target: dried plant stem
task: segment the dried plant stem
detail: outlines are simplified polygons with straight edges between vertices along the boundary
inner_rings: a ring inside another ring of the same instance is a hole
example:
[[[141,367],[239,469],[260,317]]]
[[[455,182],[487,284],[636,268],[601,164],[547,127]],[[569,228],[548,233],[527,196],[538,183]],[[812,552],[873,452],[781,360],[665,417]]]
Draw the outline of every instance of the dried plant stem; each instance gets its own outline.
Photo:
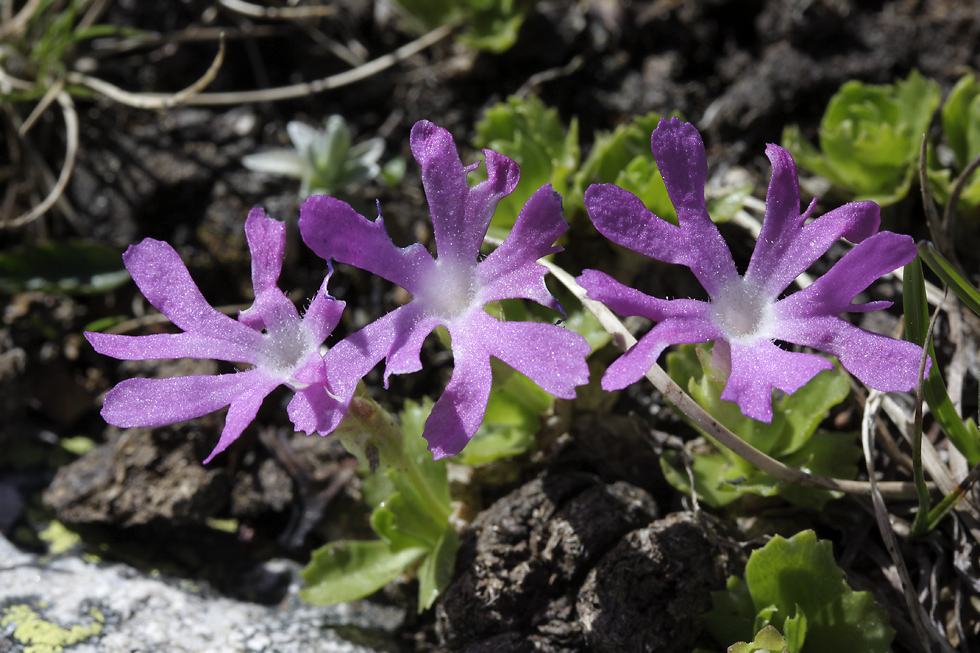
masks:
[[[956,207],[963,190],[970,179],[980,166],[980,155],[977,155],[966,167],[961,173],[957,179],[951,191],[950,196],[944,211],[942,226],[943,232],[948,242],[952,243],[955,238],[955,223]],[[950,248],[949,254],[955,256],[954,248]]]
[[[249,3],[239,0],[218,0],[218,4],[231,11],[248,17],[278,20],[293,20],[328,16],[336,13],[336,7],[332,5],[324,5],[289,7],[267,7]]]
[[[917,596],[907,568],[902,557],[889,515],[885,507],[883,493],[879,491],[882,484],[876,483],[874,460],[874,439],[873,434],[884,395],[876,390],[871,390],[866,401],[862,426],[862,442],[871,488],[871,496],[877,523],[885,545],[900,578],[903,592],[912,621],[924,650],[928,652],[933,650],[929,640],[937,642],[944,653],[956,653],[946,639],[936,628],[929,619]]]
[[[868,495],[872,493],[872,485],[867,482],[833,479],[810,474],[787,466],[753,447],[737,436],[711,416],[676,384],[656,362],[645,376],[665,397],[711,437],[762,471],[769,474],[778,480],[799,485],[853,494]],[[612,336],[617,345],[625,351],[637,342],[614,313],[603,304],[587,297],[586,292],[565,270],[542,258],[540,263],[546,266],[553,275],[574,294]],[[907,499],[916,497],[915,484],[905,482],[887,482],[877,484],[881,493],[890,498]]]
[[[265,102],[299,98],[349,85],[370,77],[402,61],[427,48],[450,35],[457,25],[451,24],[441,26],[417,39],[389,53],[355,68],[323,79],[282,87],[258,90],[221,93],[199,93],[187,99],[183,103],[188,105],[205,106],[226,105],[253,102]],[[143,97],[160,101],[171,96],[164,94],[140,94]]]
[[[164,94],[132,93],[119,88],[100,79],[75,72],[68,73],[65,80],[69,83],[84,86],[103,95],[112,100],[128,106],[143,109],[155,109],[168,108],[187,103],[196,96],[214,80],[223,62],[225,54],[225,41],[222,33],[219,38],[219,50],[212,64],[202,77],[188,87],[174,94]]]
[[[920,360],[912,437],[912,448],[913,476],[918,496],[918,508],[912,529],[912,534],[917,537],[927,533],[928,516],[931,508],[929,495],[924,478],[921,453],[924,392],[924,377],[932,335],[939,312],[941,307],[937,307],[933,314],[927,329],[923,350]]]
[[[77,114],[70,96],[66,91],[61,90],[56,95],[56,99],[63,112],[66,128],[66,150],[65,159],[58,179],[44,200],[28,212],[18,217],[8,221],[0,222],[0,229],[7,228],[18,228],[35,220],[42,215],[56,203],[61,197],[71,176],[77,154],[79,141],[79,127]]]
[[[23,32],[32,16],[33,16],[43,0],[28,0],[20,10],[9,22],[4,25],[0,26],[0,40],[14,37]]]

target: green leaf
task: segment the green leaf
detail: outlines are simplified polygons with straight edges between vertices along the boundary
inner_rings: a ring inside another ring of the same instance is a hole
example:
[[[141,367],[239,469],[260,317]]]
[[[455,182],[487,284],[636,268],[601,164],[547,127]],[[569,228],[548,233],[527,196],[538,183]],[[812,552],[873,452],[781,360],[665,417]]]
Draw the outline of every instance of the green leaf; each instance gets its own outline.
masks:
[[[445,530],[430,554],[423,561],[418,571],[419,592],[418,597],[418,609],[420,613],[424,610],[430,608],[434,602],[450,583],[452,579],[457,553],[460,543],[455,530],[450,527]]]
[[[82,242],[58,242],[20,248],[6,253],[0,253],[0,293],[7,294],[28,291],[57,292],[80,295],[108,292],[129,281],[130,277],[122,262],[119,252],[107,246]]]
[[[920,142],[940,101],[940,90],[938,84],[913,71],[908,78],[891,85],[869,85],[856,81],[846,82],[830,100],[819,128],[819,150],[805,142],[797,128],[789,127],[783,132],[783,142],[798,164],[826,178],[838,187],[848,190],[858,199],[871,199],[885,206],[904,198],[910,188],[916,167]]]
[[[777,609],[771,615],[772,624],[785,631],[784,622],[791,618],[799,619],[801,613],[806,615],[806,641],[801,650],[805,653],[833,651],[837,653],[887,653],[894,634],[885,611],[875,605],[871,593],[854,591],[845,583],[843,571],[835,564],[830,541],[817,541],[814,531],[806,530],[787,540],[777,535],[763,548],[753,552],[746,566],[745,578],[755,607],[772,606]]]
[[[784,629],[786,633],[785,646],[789,653],[800,653],[803,649],[807,628],[807,619],[805,613],[801,610],[799,604],[795,607],[797,611],[795,616],[787,619],[784,623]]]
[[[682,345],[667,356],[667,371],[673,380],[687,389],[692,398],[716,419],[753,447],[791,466],[814,473],[839,478],[853,478],[857,472],[855,462],[861,455],[853,434],[816,434],[816,429],[832,408],[844,400],[849,392],[849,377],[836,361],[833,370],[823,371],[793,395],[779,395],[773,404],[773,419],[769,424],[745,417],[736,404],[720,399],[725,383],[712,373],[710,361],[711,345]],[[695,452],[692,468],[699,499],[715,507],[727,505],[746,493],[767,496],[779,495],[796,505],[820,509],[829,500],[840,495],[828,491],[785,484],[762,472],[726,448],[718,446],[715,450]],[[660,460],[667,481],[682,491],[690,493],[689,478],[674,455],[666,454]]]
[[[980,434],[975,423],[961,420],[951,401],[939,370],[935,363],[936,357],[932,339],[928,338],[928,353],[934,364],[923,384],[923,395],[930,409],[946,435],[967,459],[971,467],[980,464]],[[925,294],[925,286],[920,257],[916,258],[904,267],[903,290],[903,301],[905,312],[905,327],[908,340],[922,347],[926,345],[927,333],[929,322],[928,306]]]
[[[956,296],[976,314],[980,316],[980,291],[960,274],[957,270],[936,248],[931,242],[926,241],[918,244],[918,251],[921,258],[943,282],[951,288]]]
[[[473,144],[479,148],[488,148],[513,159],[521,166],[521,175],[517,188],[499,203],[491,223],[489,234],[504,239],[509,233],[528,198],[544,184],[550,183],[556,191],[565,196],[571,175],[579,163],[578,131],[577,122],[574,118],[566,130],[556,108],[549,108],[534,95],[524,99],[512,97],[485,110],[484,117],[476,126],[477,134]],[[486,179],[486,170],[480,169],[479,178]]]
[[[445,529],[445,524],[438,523],[418,506],[404,499],[401,493],[395,492],[372,512],[370,523],[372,528],[393,552],[408,548],[433,548]]]
[[[652,212],[660,218],[676,224],[677,220],[676,212],[669,198],[650,146],[651,135],[662,117],[659,113],[653,112],[642,116],[635,116],[630,123],[618,126],[613,132],[597,132],[594,137],[594,143],[589,156],[575,175],[574,184],[567,200],[566,211],[570,213],[579,210],[584,211],[583,199],[586,188],[593,183],[613,183],[637,195]]]
[[[399,416],[402,428],[406,455],[413,460],[420,476],[432,497],[438,501],[448,515],[450,505],[450,495],[446,460],[434,460],[423,435],[425,423],[435,403],[429,398],[425,398],[420,404],[407,399]],[[416,491],[407,485],[404,481],[396,479],[389,474],[394,484],[408,499],[416,501],[420,506],[425,504],[415,497]]]
[[[965,168],[973,158],[980,154],[980,81],[975,74],[970,73],[961,78],[953,88],[942,109],[941,116],[943,129],[950,147],[954,152],[959,170]]]
[[[728,653],[761,653],[773,651],[780,653],[786,651],[785,640],[775,627],[771,625],[767,625],[756,633],[754,640],[751,643],[739,642],[728,647]]]
[[[301,599],[316,605],[339,603],[366,597],[396,578],[405,570],[420,560],[428,551],[424,548],[410,548],[392,552],[383,541],[344,541],[337,543],[332,543],[314,551],[311,562],[300,572],[307,586],[300,593]]]
[[[726,590],[712,592],[712,608],[704,616],[706,629],[717,642],[727,646],[729,642],[744,641],[752,637],[754,619],[757,612],[747,584],[742,578],[733,576],[728,579]]]

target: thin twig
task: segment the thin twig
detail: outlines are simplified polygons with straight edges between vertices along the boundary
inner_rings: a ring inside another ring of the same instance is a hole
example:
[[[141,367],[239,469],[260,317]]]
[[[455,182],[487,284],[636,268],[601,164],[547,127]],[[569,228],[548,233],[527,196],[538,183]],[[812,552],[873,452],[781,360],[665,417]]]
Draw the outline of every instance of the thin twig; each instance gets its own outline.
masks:
[[[43,0],[28,0],[18,13],[14,16],[12,20],[4,25],[0,26],[0,40],[8,39],[17,36],[23,32],[31,18]]]
[[[853,494],[866,495],[871,494],[871,485],[867,482],[833,479],[815,475],[787,466],[753,447],[737,436],[711,416],[676,384],[656,362],[645,376],[664,396],[708,435],[762,471],[769,474],[778,480],[799,485]],[[612,311],[599,302],[588,298],[585,289],[562,268],[542,258],[540,263],[546,266],[553,275],[574,294],[612,336],[614,341],[625,351],[635,344],[636,340]],[[905,482],[878,483],[881,493],[891,498],[909,499],[916,496],[914,483]],[[499,244],[498,240],[487,238],[485,242]]]
[[[20,227],[33,221],[42,215],[59,200],[63,193],[69,180],[75,163],[79,141],[79,131],[77,114],[70,96],[67,92],[62,91],[57,94],[56,98],[64,116],[66,128],[66,156],[58,180],[43,201],[28,212],[12,220],[0,222],[0,229]]]
[[[947,243],[952,243],[955,237],[955,224],[956,208],[963,190],[974,173],[980,166],[980,154],[978,154],[966,167],[959,176],[954,184],[947,204],[945,208],[942,225],[942,229]],[[956,263],[954,248],[950,248],[947,257]]]
[[[212,64],[202,77],[188,87],[174,94],[138,93],[132,93],[119,88],[100,79],[75,72],[70,72],[66,77],[68,82],[86,87],[101,94],[118,103],[141,109],[154,109],[169,108],[183,104],[187,104],[214,80],[223,62],[225,51],[225,41],[223,35],[219,37],[219,50]]]
[[[916,485],[918,496],[918,509],[913,526],[913,535],[920,536],[925,533],[928,515],[931,508],[929,494],[925,481],[922,464],[922,436],[924,389],[924,379],[926,364],[929,359],[928,353],[931,347],[932,335],[941,307],[941,305],[934,311],[927,329],[919,366],[912,437],[913,478]]]
[[[945,255],[950,251],[949,242],[946,238],[939,215],[932,197],[927,174],[927,141],[926,134],[923,134],[920,147],[919,172],[920,190],[928,227],[932,238],[938,249]]]
[[[356,68],[322,79],[288,86],[257,90],[219,93],[199,93],[185,100],[183,104],[197,106],[210,106],[275,101],[300,98],[349,85],[370,77],[408,58],[434,44],[450,35],[457,26],[453,24],[441,26],[386,55],[382,56]],[[130,95],[161,102],[173,96],[165,94],[146,93]],[[84,77],[74,73],[69,75],[69,82],[73,82],[72,77]],[[115,91],[127,93],[116,87],[110,87]],[[93,89],[110,96],[101,89]],[[102,85],[111,86],[100,80]]]
[[[23,138],[37,120],[50,105],[50,104],[56,100],[57,96],[64,88],[64,80],[58,80],[50,87],[18,129],[18,136]]]
[[[884,394],[876,390],[871,390],[866,401],[862,425],[862,444],[871,487],[871,496],[874,507],[875,517],[886,548],[900,577],[904,596],[912,621],[924,650],[928,652],[932,651],[930,640],[936,641],[944,653],[956,652],[930,621],[916,595],[910,575],[899,550],[897,541],[875,476],[874,457],[874,440],[873,433]]]
[[[229,10],[242,15],[255,18],[262,18],[276,20],[292,20],[322,17],[332,15],[336,12],[336,7],[332,5],[324,5],[289,7],[266,7],[245,2],[241,0],[218,0],[218,4]]]

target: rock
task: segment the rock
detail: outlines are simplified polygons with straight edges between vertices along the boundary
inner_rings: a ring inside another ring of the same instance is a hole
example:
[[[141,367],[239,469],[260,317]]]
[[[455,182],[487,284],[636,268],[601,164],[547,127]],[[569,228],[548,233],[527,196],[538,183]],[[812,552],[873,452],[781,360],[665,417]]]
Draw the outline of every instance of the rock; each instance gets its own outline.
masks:
[[[587,644],[599,653],[633,652],[686,653],[694,648],[701,630],[700,616],[711,607],[710,592],[724,587],[728,574],[728,556],[709,540],[693,513],[674,513],[641,529],[630,532],[608,551],[589,573],[578,594],[576,609]]]
[[[728,575],[737,571],[737,563],[691,513],[675,513],[657,521],[657,507],[647,492],[622,481],[607,485],[588,473],[545,474],[496,502],[464,532],[457,562],[457,576],[436,608],[436,632],[444,649],[469,653],[541,651],[559,653],[582,651],[688,653],[703,635],[699,616],[710,608],[710,591],[723,589]]]
[[[405,618],[402,610],[362,601],[334,606],[311,606],[300,602],[296,562],[267,562],[270,572],[285,573],[292,579],[285,599],[273,607],[238,601],[215,594],[208,586],[189,581],[154,577],[124,565],[87,562],[77,557],[45,558],[22,552],[0,535],[0,645],[1,650],[13,652],[31,650],[57,651],[70,644],[72,653],[127,653],[131,651],[178,653],[206,652],[293,653],[367,653],[399,650],[393,634]]]
[[[540,477],[504,497],[479,516],[463,537],[457,564],[457,576],[437,608],[436,627],[442,645],[455,650],[480,651],[504,650],[510,640],[503,633],[518,633],[521,641],[532,639],[537,650],[556,650],[582,640],[572,599],[585,576],[598,559],[625,534],[654,520],[658,509],[648,493],[623,482],[606,485],[590,474],[573,473]]]

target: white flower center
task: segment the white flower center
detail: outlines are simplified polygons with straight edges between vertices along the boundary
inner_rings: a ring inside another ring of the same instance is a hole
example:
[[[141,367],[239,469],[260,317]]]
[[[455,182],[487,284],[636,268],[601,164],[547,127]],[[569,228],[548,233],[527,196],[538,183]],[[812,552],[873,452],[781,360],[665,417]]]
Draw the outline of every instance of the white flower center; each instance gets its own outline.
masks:
[[[417,299],[421,301],[429,314],[449,320],[459,317],[477,304],[477,285],[472,267],[445,264],[441,261],[437,261]]]
[[[280,377],[288,384],[295,389],[305,385],[291,378],[294,371],[311,351],[315,351],[308,340],[307,335],[301,324],[283,324],[269,330],[265,335],[265,359],[262,364],[264,368]]]
[[[712,299],[712,320],[723,332],[727,341],[731,343],[748,344],[759,339],[772,339],[771,332],[773,325],[773,310],[774,302],[766,294],[763,288],[751,281],[740,276],[733,279],[724,286],[718,296]]]

